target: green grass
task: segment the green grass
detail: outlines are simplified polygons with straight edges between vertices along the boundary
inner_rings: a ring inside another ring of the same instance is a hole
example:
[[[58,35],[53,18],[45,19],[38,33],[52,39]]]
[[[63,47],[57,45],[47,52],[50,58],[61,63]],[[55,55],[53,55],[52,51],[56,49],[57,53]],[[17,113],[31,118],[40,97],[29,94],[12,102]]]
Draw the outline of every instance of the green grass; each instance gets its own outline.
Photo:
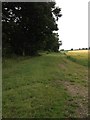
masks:
[[[87,81],[85,81],[85,80],[87,76],[87,69],[86,67],[73,62],[68,60],[66,56],[62,54],[58,53],[52,53],[50,54],[43,54],[42,56],[34,57],[27,57],[25,58],[21,57],[14,59],[5,59],[3,63],[3,72],[2,76],[3,80],[3,96],[2,94],[3,100],[3,109],[2,113],[4,118],[29,118],[34,117],[39,118],[50,118],[48,117],[57,118],[63,118],[67,116],[69,116],[74,113],[76,108],[75,105],[71,105],[71,108],[70,105],[68,110],[68,100],[72,97],[66,89],[62,82],[66,81],[83,86],[87,86]],[[67,110],[69,111],[67,115]]]

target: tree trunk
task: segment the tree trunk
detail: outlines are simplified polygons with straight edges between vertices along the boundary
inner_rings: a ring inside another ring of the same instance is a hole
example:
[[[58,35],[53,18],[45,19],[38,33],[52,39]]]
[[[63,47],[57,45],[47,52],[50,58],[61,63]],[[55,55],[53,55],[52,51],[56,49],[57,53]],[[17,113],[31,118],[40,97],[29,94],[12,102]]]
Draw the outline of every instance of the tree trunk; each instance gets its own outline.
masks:
[[[25,56],[25,50],[23,48],[22,55]]]

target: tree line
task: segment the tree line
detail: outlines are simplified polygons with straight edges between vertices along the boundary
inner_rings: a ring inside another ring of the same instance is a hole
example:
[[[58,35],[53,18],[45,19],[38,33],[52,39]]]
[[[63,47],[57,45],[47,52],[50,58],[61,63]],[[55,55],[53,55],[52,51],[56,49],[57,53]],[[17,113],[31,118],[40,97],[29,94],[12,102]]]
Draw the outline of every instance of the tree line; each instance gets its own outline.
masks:
[[[90,47],[86,48],[82,48],[76,49],[71,48],[70,50],[72,51],[75,50],[90,50]],[[63,49],[59,50],[62,51],[66,51]]]
[[[59,36],[57,32],[54,31],[58,31],[58,27],[57,23],[58,19],[62,16],[61,12],[61,8],[57,7],[55,2],[2,2],[2,52],[3,56],[6,56],[14,54],[22,56],[31,55],[35,55],[39,53],[37,52],[41,50],[46,51],[52,51],[57,52],[59,48],[59,47],[62,43],[63,42],[59,41]]]

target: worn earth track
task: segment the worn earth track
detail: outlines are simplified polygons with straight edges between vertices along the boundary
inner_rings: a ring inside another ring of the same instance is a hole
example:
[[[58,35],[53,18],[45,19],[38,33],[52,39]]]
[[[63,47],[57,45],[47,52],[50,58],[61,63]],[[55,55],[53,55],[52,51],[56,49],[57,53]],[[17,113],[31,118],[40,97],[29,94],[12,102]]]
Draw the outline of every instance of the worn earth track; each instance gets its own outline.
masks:
[[[77,113],[75,113],[77,117],[81,118],[88,117],[88,88],[78,85],[74,84],[72,84],[69,82],[65,82],[67,81],[63,82],[64,85],[67,91],[69,92],[73,99],[70,101],[69,101],[68,105],[71,104],[72,101],[72,104],[77,104],[77,108],[75,112]]]
[[[72,82],[74,80],[57,80],[58,83],[63,84],[63,86],[64,86],[66,91],[68,92],[71,97],[67,102],[66,105],[67,103],[68,109],[66,111],[66,117],[73,117],[74,114],[74,117],[79,118],[87,118],[88,116],[88,86],[84,86],[75,82],[76,81]],[[69,111],[69,106],[73,106],[76,107],[76,110],[75,110],[73,115],[71,110],[71,114]],[[59,67],[63,70],[67,70],[66,66],[63,64],[59,64]],[[88,77],[86,77],[85,82],[86,83],[88,84]]]

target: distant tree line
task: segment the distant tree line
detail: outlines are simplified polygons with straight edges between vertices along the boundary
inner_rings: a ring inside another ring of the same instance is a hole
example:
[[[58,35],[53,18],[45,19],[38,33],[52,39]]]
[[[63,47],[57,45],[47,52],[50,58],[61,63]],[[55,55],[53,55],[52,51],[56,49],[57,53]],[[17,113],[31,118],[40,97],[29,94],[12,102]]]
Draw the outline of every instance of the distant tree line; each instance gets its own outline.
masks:
[[[71,51],[76,50],[89,50],[90,48],[90,47],[86,48],[82,48],[76,49],[71,48]],[[64,51],[64,49],[59,50],[62,51]]]
[[[90,49],[90,47],[88,48],[83,48],[75,49],[71,48],[71,50],[86,50]]]
[[[61,8],[57,7],[55,2],[2,2],[2,50],[3,56],[5,56],[13,54],[26,56],[27,55],[36,55],[40,49],[41,50],[46,51],[50,50],[56,52],[57,52],[61,43],[59,40],[59,34],[53,31],[58,31],[58,27],[57,22],[59,18],[60,17],[62,16],[61,12]]]

